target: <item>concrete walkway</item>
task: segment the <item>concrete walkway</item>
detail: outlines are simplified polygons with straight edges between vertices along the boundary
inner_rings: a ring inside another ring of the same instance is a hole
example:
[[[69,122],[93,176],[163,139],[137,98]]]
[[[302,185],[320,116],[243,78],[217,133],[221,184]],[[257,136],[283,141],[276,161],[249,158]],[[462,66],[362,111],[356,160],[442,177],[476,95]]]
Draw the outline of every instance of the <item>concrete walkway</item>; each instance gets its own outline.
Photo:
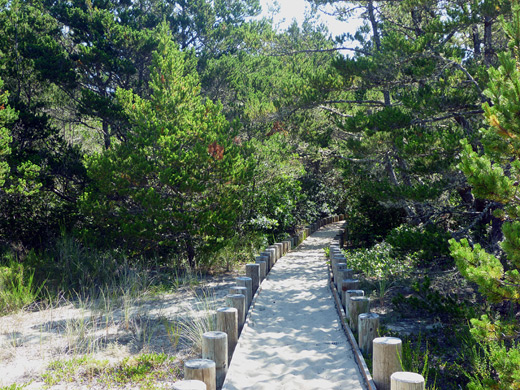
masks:
[[[258,296],[247,325],[244,328],[233,356],[223,388],[229,390],[263,389],[268,390],[291,389],[306,390],[329,389],[366,389],[359,369],[354,359],[352,349],[341,327],[328,284],[328,272],[324,249],[332,240],[339,230],[342,222],[326,225],[310,236],[305,242],[278,261],[262,284],[262,290]]]

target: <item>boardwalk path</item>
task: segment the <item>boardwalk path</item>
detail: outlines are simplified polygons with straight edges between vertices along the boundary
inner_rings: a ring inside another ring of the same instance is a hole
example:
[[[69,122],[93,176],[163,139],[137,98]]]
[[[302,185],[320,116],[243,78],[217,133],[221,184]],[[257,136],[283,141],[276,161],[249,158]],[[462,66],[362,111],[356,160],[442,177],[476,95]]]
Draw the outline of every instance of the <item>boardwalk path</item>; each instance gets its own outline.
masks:
[[[337,233],[341,223],[333,223],[322,228],[313,234],[301,246],[279,259],[262,285],[262,290],[258,296],[248,324],[244,329],[232,359],[223,389],[232,390],[260,389],[271,390],[291,389],[306,390],[329,389],[366,389],[353,355],[352,350],[341,327],[328,284],[328,272],[323,249],[328,245]]]

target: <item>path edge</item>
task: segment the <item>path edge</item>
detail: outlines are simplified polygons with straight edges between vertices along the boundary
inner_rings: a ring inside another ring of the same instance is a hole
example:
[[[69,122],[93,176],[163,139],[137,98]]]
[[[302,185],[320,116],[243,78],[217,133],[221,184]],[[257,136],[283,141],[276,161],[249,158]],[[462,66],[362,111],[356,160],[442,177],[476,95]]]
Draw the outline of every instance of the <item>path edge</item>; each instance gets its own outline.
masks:
[[[347,324],[347,320],[341,304],[337,290],[333,283],[331,265],[330,258],[326,258],[328,267],[327,267],[329,275],[329,288],[334,299],[337,313],[340,319],[343,330],[347,338],[354,353],[355,358],[368,390],[377,390],[374,382],[364,358],[356,340],[350,328]],[[344,231],[344,225],[340,228],[339,235],[335,240],[340,240]]]

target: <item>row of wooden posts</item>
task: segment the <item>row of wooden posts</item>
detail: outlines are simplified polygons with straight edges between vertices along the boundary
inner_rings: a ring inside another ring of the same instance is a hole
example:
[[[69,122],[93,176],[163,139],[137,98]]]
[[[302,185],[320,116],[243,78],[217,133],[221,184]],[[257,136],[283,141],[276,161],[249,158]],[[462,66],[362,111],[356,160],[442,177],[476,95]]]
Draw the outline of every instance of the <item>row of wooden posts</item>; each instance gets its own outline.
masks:
[[[378,337],[379,329],[379,315],[370,311],[370,299],[364,295],[364,291],[359,289],[359,280],[354,278],[354,270],[348,267],[345,257],[340,250],[341,243],[337,241],[329,246],[329,255],[332,273],[332,280],[338,294],[341,298],[341,305],[351,331],[356,334],[359,348],[366,355],[372,355],[372,377],[377,390],[425,390],[425,379],[419,374],[402,371],[401,361],[402,351],[402,340],[395,337]]]
[[[174,383],[173,390],[214,390],[222,388],[230,361],[245,323],[247,315],[256,295],[260,290],[261,284],[277,261],[293,248],[299,245],[311,234],[327,224],[344,220],[344,215],[324,218],[304,228],[299,234],[281,242],[269,246],[255,258],[255,263],[246,264],[245,271],[247,275],[236,278],[236,286],[230,288],[229,293],[226,297],[227,306],[216,310],[217,322],[217,331],[203,333],[202,358],[186,361],[184,365],[184,380]]]

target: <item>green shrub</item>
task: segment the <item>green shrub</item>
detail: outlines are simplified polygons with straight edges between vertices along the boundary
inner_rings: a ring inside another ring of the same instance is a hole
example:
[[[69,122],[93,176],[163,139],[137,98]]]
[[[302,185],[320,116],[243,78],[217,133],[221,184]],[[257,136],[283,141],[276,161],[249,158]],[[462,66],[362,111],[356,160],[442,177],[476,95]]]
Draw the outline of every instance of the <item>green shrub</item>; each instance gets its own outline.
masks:
[[[385,239],[398,252],[406,254],[416,254],[423,264],[430,263],[434,258],[445,257],[449,255],[448,241],[450,237],[449,233],[432,224],[427,226],[412,226],[404,224],[391,230]]]
[[[409,272],[414,262],[414,258],[409,256],[405,257],[401,256],[395,256],[392,246],[386,242],[382,242],[376,244],[370,248],[363,249],[349,250],[345,252],[347,264],[356,271],[362,272],[366,277],[377,277],[381,278],[401,274],[405,274]]]
[[[42,287],[36,288],[33,282],[34,276],[34,271],[30,271],[22,264],[18,263],[7,255],[8,264],[4,266],[0,266],[0,313],[7,314],[11,312],[19,310],[35,301]]]

